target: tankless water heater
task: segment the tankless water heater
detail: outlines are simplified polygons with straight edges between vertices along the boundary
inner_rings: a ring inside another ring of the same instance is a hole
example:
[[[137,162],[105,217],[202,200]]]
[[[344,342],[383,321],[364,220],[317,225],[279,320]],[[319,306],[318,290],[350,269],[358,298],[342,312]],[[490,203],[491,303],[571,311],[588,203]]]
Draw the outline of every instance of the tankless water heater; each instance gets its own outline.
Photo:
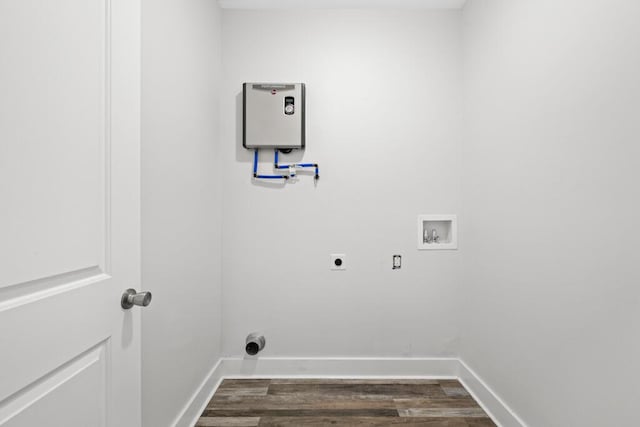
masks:
[[[243,146],[248,149],[270,148],[283,149],[302,149],[305,145],[305,85],[301,83],[243,83]]]

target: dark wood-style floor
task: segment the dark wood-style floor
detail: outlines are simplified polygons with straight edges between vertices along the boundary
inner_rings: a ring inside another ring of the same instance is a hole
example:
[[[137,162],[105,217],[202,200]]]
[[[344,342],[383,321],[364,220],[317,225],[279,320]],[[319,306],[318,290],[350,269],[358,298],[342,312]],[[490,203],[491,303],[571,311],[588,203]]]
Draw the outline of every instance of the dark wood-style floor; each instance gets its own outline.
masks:
[[[202,414],[196,426],[201,427],[228,426],[242,427],[271,426],[295,427],[302,426],[384,426],[475,427],[496,426],[457,380],[353,380],[281,379],[261,380],[224,380]]]

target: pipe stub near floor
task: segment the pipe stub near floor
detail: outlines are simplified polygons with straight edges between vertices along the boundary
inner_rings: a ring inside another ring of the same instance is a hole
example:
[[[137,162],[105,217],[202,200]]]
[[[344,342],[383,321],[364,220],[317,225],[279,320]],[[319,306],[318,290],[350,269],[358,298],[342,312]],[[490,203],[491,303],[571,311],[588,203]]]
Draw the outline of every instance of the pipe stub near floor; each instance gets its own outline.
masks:
[[[265,337],[256,333],[252,333],[247,336],[245,350],[248,355],[255,355],[259,352],[262,351],[265,346],[266,342]]]

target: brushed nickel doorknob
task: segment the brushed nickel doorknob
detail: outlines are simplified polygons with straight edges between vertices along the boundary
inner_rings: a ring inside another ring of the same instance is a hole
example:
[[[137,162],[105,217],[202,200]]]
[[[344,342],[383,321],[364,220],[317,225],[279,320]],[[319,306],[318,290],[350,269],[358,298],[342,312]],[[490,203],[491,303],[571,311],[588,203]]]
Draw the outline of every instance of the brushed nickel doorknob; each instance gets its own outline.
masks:
[[[151,301],[152,297],[151,292],[145,291],[137,293],[135,289],[127,289],[123,294],[121,300],[121,305],[123,309],[130,309],[135,305],[145,307],[149,305]]]

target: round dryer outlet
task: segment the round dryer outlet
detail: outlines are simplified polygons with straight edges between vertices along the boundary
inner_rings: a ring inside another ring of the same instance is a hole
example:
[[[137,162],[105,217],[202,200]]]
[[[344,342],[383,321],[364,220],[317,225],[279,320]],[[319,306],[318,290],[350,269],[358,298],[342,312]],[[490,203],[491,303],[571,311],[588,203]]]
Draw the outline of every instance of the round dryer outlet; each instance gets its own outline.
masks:
[[[344,254],[331,254],[330,257],[330,269],[333,270],[346,270],[346,255]]]

